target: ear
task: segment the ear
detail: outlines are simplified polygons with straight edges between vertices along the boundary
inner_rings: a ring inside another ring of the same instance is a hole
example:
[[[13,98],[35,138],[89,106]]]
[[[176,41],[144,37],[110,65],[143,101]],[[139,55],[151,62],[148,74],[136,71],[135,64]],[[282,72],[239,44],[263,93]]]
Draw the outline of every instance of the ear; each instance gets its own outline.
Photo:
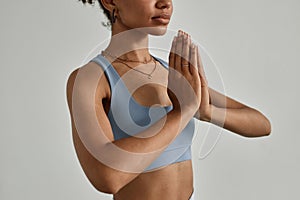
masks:
[[[115,6],[114,0],[101,0],[101,2],[105,9],[106,9],[111,12],[112,12],[116,5]]]

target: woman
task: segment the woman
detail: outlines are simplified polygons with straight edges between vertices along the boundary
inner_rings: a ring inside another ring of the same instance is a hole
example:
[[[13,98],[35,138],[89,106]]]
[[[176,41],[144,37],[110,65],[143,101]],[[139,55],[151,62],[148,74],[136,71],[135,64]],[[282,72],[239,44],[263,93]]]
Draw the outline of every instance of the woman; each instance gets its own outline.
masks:
[[[186,200],[194,198],[193,173],[191,158],[191,141],[194,131],[194,119],[210,122],[243,136],[248,137],[268,136],[272,130],[269,120],[260,112],[226,96],[208,87],[197,46],[193,44],[189,35],[181,30],[173,40],[168,63],[150,54],[148,50],[148,35],[164,35],[173,11],[172,0],[97,0],[110,21],[112,37],[107,48],[85,65],[75,70],[70,74],[67,85],[67,93],[68,103],[72,120],[72,131],[74,144],[79,161],[87,177],[94,187],[99,191],[112,194],[115,200],[132,200],[137,199],[162,200]],[[93,4],[92,0],[87,2]],[[86,4],[86,0],[81,1]]]

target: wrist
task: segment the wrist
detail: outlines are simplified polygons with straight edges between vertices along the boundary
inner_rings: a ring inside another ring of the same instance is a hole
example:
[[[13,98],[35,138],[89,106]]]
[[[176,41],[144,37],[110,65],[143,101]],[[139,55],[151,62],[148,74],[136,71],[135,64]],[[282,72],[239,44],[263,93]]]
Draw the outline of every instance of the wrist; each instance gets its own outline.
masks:
[[[200,112],[199,110],[199,118],[201,121],[210,122],[212,121],[212,113],[217,109],[218,109],[217,107],[211,104],[210,104],[204,112]]]
[[[177,113],[181,113],[179,114],[183,116],[181,117],[188,118],[192,118],[197,114],[198,110],[197,111],[194,107],[188,106],[180,106],[182,107],[177,107],[173,108],[173,111]]]

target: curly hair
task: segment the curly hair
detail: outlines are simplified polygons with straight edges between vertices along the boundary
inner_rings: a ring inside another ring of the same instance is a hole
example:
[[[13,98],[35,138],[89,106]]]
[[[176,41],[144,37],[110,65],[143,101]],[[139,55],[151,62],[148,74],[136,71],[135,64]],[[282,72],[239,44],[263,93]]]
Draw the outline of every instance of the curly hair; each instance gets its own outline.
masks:
[[[111,26],[112,22],[111,20],[111,16],[109,10],[106,9],[101,2],[101,0],[77,0],[80,1],[84,4],[88,3],[89,4],[93,6],[94,6],[96,1],[98,1],[100,7],[103,11],[103,12],[108,19],[110,21],[106,23],[102,22],[103,25],[107,27],[110,26]]]

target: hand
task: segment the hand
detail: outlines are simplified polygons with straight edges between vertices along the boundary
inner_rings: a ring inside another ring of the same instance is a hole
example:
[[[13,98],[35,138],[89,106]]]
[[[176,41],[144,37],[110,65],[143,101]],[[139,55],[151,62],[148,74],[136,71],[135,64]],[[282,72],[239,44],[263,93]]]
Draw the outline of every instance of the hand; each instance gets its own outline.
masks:
[[[201,83],[199,74],[197,66],[198,66],[197,61],[198,61],[197,57],[198,55],[196,45],[192,44],[189,36],[180,33],[173,39],[171,51],[169,57],[169,64],[168,89],[168,94],[173,104],[173,109],[178,109],[182,110],[186,108],[194,114],[199,109],[201,98]]]
[[[197,62],[198,72],[201,82],[201,102],[197,113],[195,113],[199,116],[195,116],[199,119],[205,121],[210,121],[211,116],[212,108],[211,102],[208,89],[208,82],[204,72],[203,65],[200,54],[199,50],[198,49]]]

